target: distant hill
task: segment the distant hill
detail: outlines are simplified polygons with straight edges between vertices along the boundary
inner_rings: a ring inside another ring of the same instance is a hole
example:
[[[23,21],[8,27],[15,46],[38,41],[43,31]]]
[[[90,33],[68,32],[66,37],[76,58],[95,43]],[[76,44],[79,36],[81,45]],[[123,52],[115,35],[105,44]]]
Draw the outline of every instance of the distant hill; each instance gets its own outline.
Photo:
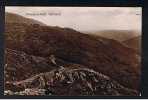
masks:
[[[141,52],[141,43],[142,39],[141,41],[141,36],[137,36],[137,37],[132,38],[125,41],[123,41],[123,43],[130,47],[135,49],[139,52]]]
[[[33,19],[27,18],[17,14],[6,12],[5,15],[5,22],[8,23],[15,23],[28,24],[28,25],[33,24],[38,24],[43,26],[47,25],[43,23]]]
[[[140,33],[138,31],[128,30],[101,30],[103,31],[93,32],[86,32],[89,33],[94,34],[105,38],[112,39],[116,40],[121,42],[129,39],[139,35]]]
[[[55,57],[61,64],[57,64],[59,67],[62,63],[62,67],[69,63],[68,69],[74,66],[81,68],[86,68],[94,70],[107,76],[116,81],[125,87],[138,91],[139,87],[141,67],[140,62],[140,56],[132,49],[115,40],[111,39],[95,37],[80,32],[69,28],[64,28],[58,27],[29,24],[23,22],[21,23],[12,22],[8,20],[5,25],[6,32],[5,45],[6,49],[4,54],[8,56],[5,57],[5,65],[7,69],[4,71],[8,74],[5,80],[12,81],[16,79],[10,78],[15,73],[16,77],[20,82],[22,75],[23,79],[25,78],[30,77],[37,73],[41,73],[44,71],[50,72],[53,68],[57,69],[51,62],[49,58],[53,54]],[[42,68],[43,65],[43,70],[40,72],[39,68]],[[24,73],[28,73],[28,75],[24,75]],[[20,70],[21,68],[21,72],[19,72]]]

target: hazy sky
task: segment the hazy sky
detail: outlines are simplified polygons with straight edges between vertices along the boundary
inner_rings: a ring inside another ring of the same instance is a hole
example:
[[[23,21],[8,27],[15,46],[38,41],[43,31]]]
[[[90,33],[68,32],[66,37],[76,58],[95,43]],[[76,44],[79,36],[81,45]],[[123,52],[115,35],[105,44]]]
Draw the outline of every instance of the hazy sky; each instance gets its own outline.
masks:
[[[70,27],[80,31],[93,31],[110,29],[128,30],[141,30],[141,22],[142,12],[142,8],[138,7],[9,7],[11,6],[5,8],[6,12],[10,12],[19,14],[20,15],[38,20],[48,25],[55,26],[66,27]]]

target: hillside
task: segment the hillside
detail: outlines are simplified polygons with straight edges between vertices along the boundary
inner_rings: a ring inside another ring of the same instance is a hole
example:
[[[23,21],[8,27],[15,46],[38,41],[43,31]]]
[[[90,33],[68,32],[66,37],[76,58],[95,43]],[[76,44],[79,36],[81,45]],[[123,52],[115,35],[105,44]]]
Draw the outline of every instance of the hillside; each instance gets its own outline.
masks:
[[[133,49],[129,48],[117,41],[110,39],[96,38],[92,36],[85,34],[69,28],[64,28],[48,26],[43,26],[34,24],[29,25],[24,23],[23,24],[19,23],[12,23],[6,22],[6,37],[5,42],[6,46],[5,55],[5,66],[7,75],[5,77],[9,84],[9,81],[19,81],[27,79],[34,76],[34,75],[46,72],[49,72],[55,69],[59,68],[59,66],[63,66],[70,69],[75,68],[86,68],[90,70],[95,70],[96,72],[101,73],[107,76],[116,81],[124,87],[138,91],[139,87],[140,75],[140,56]],[[53,64],[52,60],[50,58],[52,54],[56,60],[57,65]],[[13,71],[10,69],[14,69],[16,77],[12,78]],[[17,28],[20,31],[16,31]],[[21,70],[22,72],[17,71]],[[23,74],[27,72],[27,74]]]
[[[140,53],[141,53],[141,40],[142,42],[141,36],[137,36],[137,37],[132,38],[125,41],[123,41],[123,43],[130,47],[135,49],[136,50]]]
[[[110,39],[113,39],[121,42],[132,38],[138,36],[140,33],[138,31],[130,30],[101,30],[103,31],[93,32],[86,32],[89,33],[99,36]]]

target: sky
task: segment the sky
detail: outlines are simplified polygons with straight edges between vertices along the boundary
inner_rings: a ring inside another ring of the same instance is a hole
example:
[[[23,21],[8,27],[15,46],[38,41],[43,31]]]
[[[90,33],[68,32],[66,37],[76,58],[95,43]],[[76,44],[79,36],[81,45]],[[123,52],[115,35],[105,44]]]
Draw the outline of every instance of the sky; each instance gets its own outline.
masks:
[[[79,31],[90,31],[109,30],[136,30],[141,31],[142,19],[142,8],[140,7],[26,7],[20,6],[22,7],[12,6],[7,6],[5,9],[6,12],[9,12],[18,14],[26,17],[35,19],[40,21],[48,25],[52,26],[69,27],[75,29]]]

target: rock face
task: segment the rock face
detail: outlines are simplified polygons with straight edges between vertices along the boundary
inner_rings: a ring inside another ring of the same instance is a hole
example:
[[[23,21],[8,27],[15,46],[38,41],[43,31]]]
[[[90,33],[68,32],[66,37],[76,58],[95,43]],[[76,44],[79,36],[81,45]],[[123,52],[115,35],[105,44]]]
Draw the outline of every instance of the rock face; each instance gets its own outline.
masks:
[[[124,87],[118,83],[114,81],[108,77],[102,74],[89,69],[83,68],[71,68],[73,69],[65,68],[64,67],[59,69],[58,69],[50,71],[51,72],[42,73],[38,75],[32,77],[28,79],[22,81],[10,83],[6,84],[8,90],[13,90],[14,87],[16,91],[17,90],[24,90],[28,88],[29,90],[30,88],[34,90],[36,89],[38,92],[39,94],[39,90],[43,89],[46,91],[42,94],[51,95],[65,96],[90,95],[114,95],[118,96],[127,95],[137,95],[138,93],[137,91],[130,89]],[[12,83],[13,87],[9,87]],[[31,89],[29,95],[32,91],[34,93]]]
[[[57,70],[63,66],[67,70],[61,73],[65,73],[74,72],[73,68],[77,68],[77,72],[85,72],[85,69],[94,70],[98,73],[100,73],[111,78],[108,78],[117,82],[112,84],[119,84],[123,87],[129,88],[129,94],[120,91],[120,89],[116,89],[112,88],[113,92],[107,92],[103,94],[106,90],[102,90],[102,92],[92,92],[90,93],[84,92],[84,95],[99,95],[135,95],[139,92],[140,72],[140,57],[134,49],[129,48],[117,41],[111,39],[99,38],[94,37],[74,30],[73,29],[56,27],[47,26],[43,26],[39,24],[35,24],[17,23],[10,23],[7,20],[5,25],[6,31],[6,37],[5,41],[6,45],[5,54],[5,84],[6,90],[10,89],[13,91],[17,90],[15,86],[11,83],[15,83],[16,81],[21,82],[19,81],[30,79],[30,77],[35,77],[35,75],[40,76],[40,73],[46,74],[47,73],[53,73],[53,70]],[[52,92],[56,95],[78,95],[73,92],[79,90],[79,86],[87,89],[91,91],[89,85],[91,78],[86,80],[88,81],[88,85],[82,83],[85,81],[79,80],[81,81],[72,85],[77,90],[71,89],[71,94],[68,94],[66,91],[62,90],[63,84],[58,81],[56,85],[57,87]],[[96,88],[106,83],[101,83],[99,84],[92,81],[91,85],[96,84]],[[18,90],[23,92],[25,88],[21,86],[22,89]],[[136,93],[131,92],[130,90],[138,91]],[[65,92],[64,94],[60,93],[61,90]],[[80,91],[83,96],[82,89],[81,87]],[[52,74],[49,74],[48,77],[52,76]],[[88,70],[85,74],[90,72]],[[52,89],[48,87],[45,89]],[[128,91],[125,89],[121,88],[125,91]],[[100,76],[97,74],[98,79]],[[87,74],[86,77],[90,77]],[[54,57],[50,56],[54,55]],[[67,88],[69,87],[64,87]]]

